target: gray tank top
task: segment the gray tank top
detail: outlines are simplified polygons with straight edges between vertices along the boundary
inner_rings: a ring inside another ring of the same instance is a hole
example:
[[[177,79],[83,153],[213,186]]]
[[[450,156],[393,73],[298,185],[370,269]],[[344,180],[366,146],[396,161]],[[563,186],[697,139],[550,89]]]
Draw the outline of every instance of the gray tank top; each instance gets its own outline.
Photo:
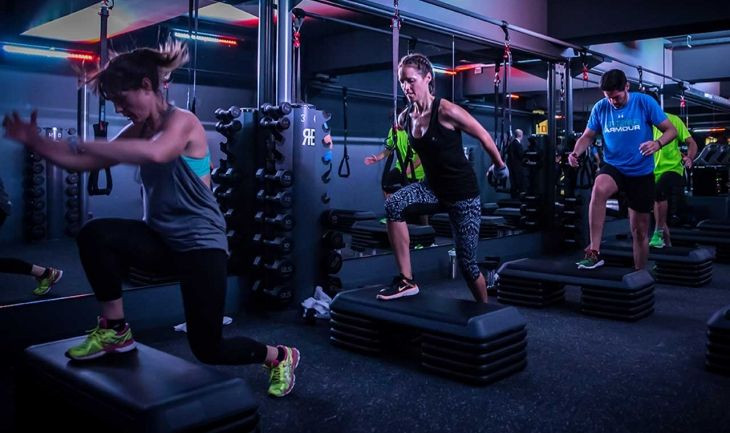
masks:
[[[228,252],[225,221],[215,198],[211,191],[192,170],[182,158],[182,156],[164,164],[145,164],[140,166],[140,173],[145,195],[145,221],[155,231],[160,234],[169,247],[176,251],[185,251],[197,249],[221,249]]]

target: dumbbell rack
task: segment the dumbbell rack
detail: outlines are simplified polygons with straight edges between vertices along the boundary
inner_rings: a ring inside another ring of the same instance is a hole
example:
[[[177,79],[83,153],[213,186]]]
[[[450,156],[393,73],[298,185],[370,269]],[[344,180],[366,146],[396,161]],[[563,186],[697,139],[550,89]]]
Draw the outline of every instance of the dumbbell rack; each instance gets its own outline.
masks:
[[[250,242],[252,233],[254,186],[253,173],[255,169],[257,156],[253,144],[257,140],[256,114],[254,109],[234,107],[226,109],[218,108],[214,114],[217,119],[216,130],[225,137],[226,141],[220,143],[220,149],[227,158],[219,160],[219,165],[211,173],[211,179],[215,184],[213,192],[225,217],[230,256],[229,265],[229,273],[236,275],[244,275],[249,267],[252,249]]]
[[[303,299],[311,295],[311,289],[319,277],[320,254],[315,253],[323,236],[318,221],[329,200],[321,172],[325,168],[321,160],[326,150],[329,116],[311,105],[283,103],[277,106],[265,103],[258,109],[232,108],[215,110],[219,122],[216,129],[229,139],[220,146],[226,157],[212,174],[213,181],[218,184],[213,191],[226,217],[231,255],[230,267],[231,273],[251,275],[251,289],[256,297],[276,306],[285,305],[295,297]]]
[[[265,299],[284,306],[293,298],[293,288],[289,283],[293,276],[296,267],[291,260],[291,254],[295,244],[291,236],[294,229],[294,217],[291,210],[293,203],[292,185],[294,181],[293,170],[293,148],[291,140],[286,140],[292,126],[292,106],[288,103],[283,103],[278,106],[263,104],[259,110],[258,124],[262,139],[264,158],[263,165],[256,170],[257,187],[256,196],[255,232],[253,240],[257,254],[252,262],[255,281],[252,287],[253,293]]]
[[[34,152],[28,152],[26,161],[27,167],[25,175],[24,190],[25,204],[24,223],[26,238],[31,241],[61,238],[64,234],[74,237],[80,228],[81,216],[80,202],[79,197],[81,193],[79,185],[80,176],[78,172],[68,171],[46,161]],[[45,127],[40,129],[41,133],[51,140],[60,140],[76,134],[76,130],[72,128]]]
[[[530,229],[538,229],[544,227],[544,200],[545,196],[544,191],[543,169],[545,164],[543,146],[539,144],[529,149],[524,153],[523,163],[529,172],[529,182],[525,193],[520,195],[521,204],[520,208],[521,218],[521,225]]]
[[[25,237],[30,241],[37,241],[46,239],[47,235],[47,203],[45,186],[46,184],[46,162],[37,153],[28,151],[26,161],[26,171],[23,195],[25,199],[24,225]]]

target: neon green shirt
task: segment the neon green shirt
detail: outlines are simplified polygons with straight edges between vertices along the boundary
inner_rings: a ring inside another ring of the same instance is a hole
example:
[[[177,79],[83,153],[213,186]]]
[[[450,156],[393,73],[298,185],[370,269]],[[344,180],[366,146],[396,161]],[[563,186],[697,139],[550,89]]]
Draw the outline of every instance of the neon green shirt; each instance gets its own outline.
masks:
[[[407,132],[401,129],[397,130],[397,151],[401,155],[401,159],[405,159],[408,152],[409,144]],[[396,147],[393,143],[392,128],[389,131],[386,141],[386,149],[393,151]],[[422,180],[425,176],[424,170],[422,165],[418,165],[415,169],[415,176],[418,181]],[[399,161],[397,156],[394,156],[394,168],[400,171],[401,170]],[[418,157],[417,153],[411,147],[412,153],[412,159],[414,162],[414,166]]]
[[[658,181],[662,174],[673,171],[681,175],[685,173],[682,158],[682,154],[679,148],[679,144],[684,142],[691,136],[687,128],[683,122],[678,116],[669,113],[665,113],[670,121],[676,128],[678,133],[676,138],[665,145],[657,152],[654,155],[654,167],[655,181]],[[656,140],[662,135],[661,131],[654,127],[654,139]]]

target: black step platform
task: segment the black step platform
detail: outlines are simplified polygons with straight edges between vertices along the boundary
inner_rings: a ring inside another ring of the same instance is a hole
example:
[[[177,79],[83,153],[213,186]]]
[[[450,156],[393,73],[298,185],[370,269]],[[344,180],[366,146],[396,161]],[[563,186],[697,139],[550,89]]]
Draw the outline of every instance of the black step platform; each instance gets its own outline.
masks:
[[[258,405],[244,381],[227,375],[211,367],[193,363],[137,343],[138,349],[129,353],[112,355],[81,363],[69,360],[64,354],[69,347],[81,343],[85,336],[28,347],[25,352],[25,362],[18,385],[18,425],[22,431],[31,431],[35,422],[51,422],[55,429],[77,431],[134,432],[248,432],[259,431]],[[39,413],[39,397],[45,402]],[[84,425],[93,427],[85,431]]]
[[[708,249],[697,247],[682,247],[675,246],[658,249],[650,247],[649,260],[654,261],[656,266],[654,270],[655,282],[675,285],[697,287],[707,284],[712,280],[714,253]],[[601,245],[601,254],[607,265],[633,267],[633,248],[631,240],[604,241]]]
[[[501,236],[505,228],[506,221],[503,217],[495,216],[481,216],[480,229],[479,238],[495,238]],[[437,235],[445,237],[452,237],[452,229],[450,220],[447,213],[438,213],[431,216],[429,222],[434,229]]]
[[[376,296],[381,287],[350,290],[338,294],[331,304],[330,341],[335,345],[349,349],[374,354],[381,353],[394,338],[397,349],[411,341],[420,341],[419,364],[430,371],[474,384],[488,384],[508,376],[525,368],[527,361],[526,357],[527,333],[525,320],[515,308],[493,303],[486,304],[437,296],[421,292],[417,295],[388,301],[377,300]]]
[[[352,236],[351,249],[358,251],[362,251],[375,248],[390,248],[386,225],[376,220],[369,220],[355,222],[350,229]],[[410,246],[413,247],[417,245],[428,246],[432,245],[435,241],[436,231],[430,226],[407,224],[410,237]]]
[[[730,232],[730,220],[712,219],[707,219],[699,222],[696,227],[700,230],[706,231],[725,232]]]
[[[495,211],[493,215],[496,216],[503,217],[506,222],[506,224],[512,228],[516,228],[520,226],[520,222],[522,217],[521,211],[519,207],[510,208],[506,207],[501,207]]]
[[[715,231],[694,229],[676,228],[672,228],[670,232],[671,240],[673,245],[688,246],[702,245],[715,247],[715,259],[717,262],[730,263],[730,237],[726,231]]]
[[[376,220],[376,215],[370,211],[337,209],[331,209],[326,211],[322,215],[322,223],[329,228],[345,232],[349,232],[353,224],[358,221]]]
[[[654,310],[654,280],[647,271],[635,271],[626,268],[602,267],[592,270],[579,270],[573,261],[567,260],[537,259],[521,259],[504,263],[498,271],[498,299],[501,303],[535,307],[542,307],[564,300],[564,285],[572,285],[581,286],[581,312],[591,315],[629,321],[639,320],[652,314]]]
[[[730,375],[730,304],[715,313],[708,321],[706,362],[706,366],[709,370],[723,374]]]

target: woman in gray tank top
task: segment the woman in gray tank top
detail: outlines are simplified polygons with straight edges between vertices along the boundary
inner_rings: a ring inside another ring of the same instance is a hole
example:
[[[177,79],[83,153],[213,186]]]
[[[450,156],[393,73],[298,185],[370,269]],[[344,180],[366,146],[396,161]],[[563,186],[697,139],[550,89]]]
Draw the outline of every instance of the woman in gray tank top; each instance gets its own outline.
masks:
[[[161,85],[169,80],[171,72],[189,59],[186,46],[172,42],[159,50],[142,48],[116,56],[89,80],[96,91],[114,104],[116,111],[132,120],[112,141],[53,141],[38,134],[36,127],[36,112],[27,123],[16,114],[5,117],[6,136],[21,142],[30,149],[59,166],[76,171],[98,170],[120,163],[139,164],[145,197],[145,221],[120,219],[94,219],[82,228],[77,239],[82,265],[101,307],[98,323],[83,343],[68,350],[67,356],[76,360],[94,359],[109,353],[130,351],[136,347],[130,328],[124,317],[121,288],[122,280],[131,266],[139,269],[168,272],[179,276],[185,311],[188,339],[193,353],[202,362],[212,364],[235,364],[264,363],[270,371],[269,394],[279,397],[289,394],[295,383],[294,371],[300,361],[297,348],[282,346],[269,346],[246,337],[222,338],[222,321],[227,280],[227,243],[224,218],[210,189],[210,168],[188,162],[210,157],[204,128],[193,113],[170,106],[162,96]]]

